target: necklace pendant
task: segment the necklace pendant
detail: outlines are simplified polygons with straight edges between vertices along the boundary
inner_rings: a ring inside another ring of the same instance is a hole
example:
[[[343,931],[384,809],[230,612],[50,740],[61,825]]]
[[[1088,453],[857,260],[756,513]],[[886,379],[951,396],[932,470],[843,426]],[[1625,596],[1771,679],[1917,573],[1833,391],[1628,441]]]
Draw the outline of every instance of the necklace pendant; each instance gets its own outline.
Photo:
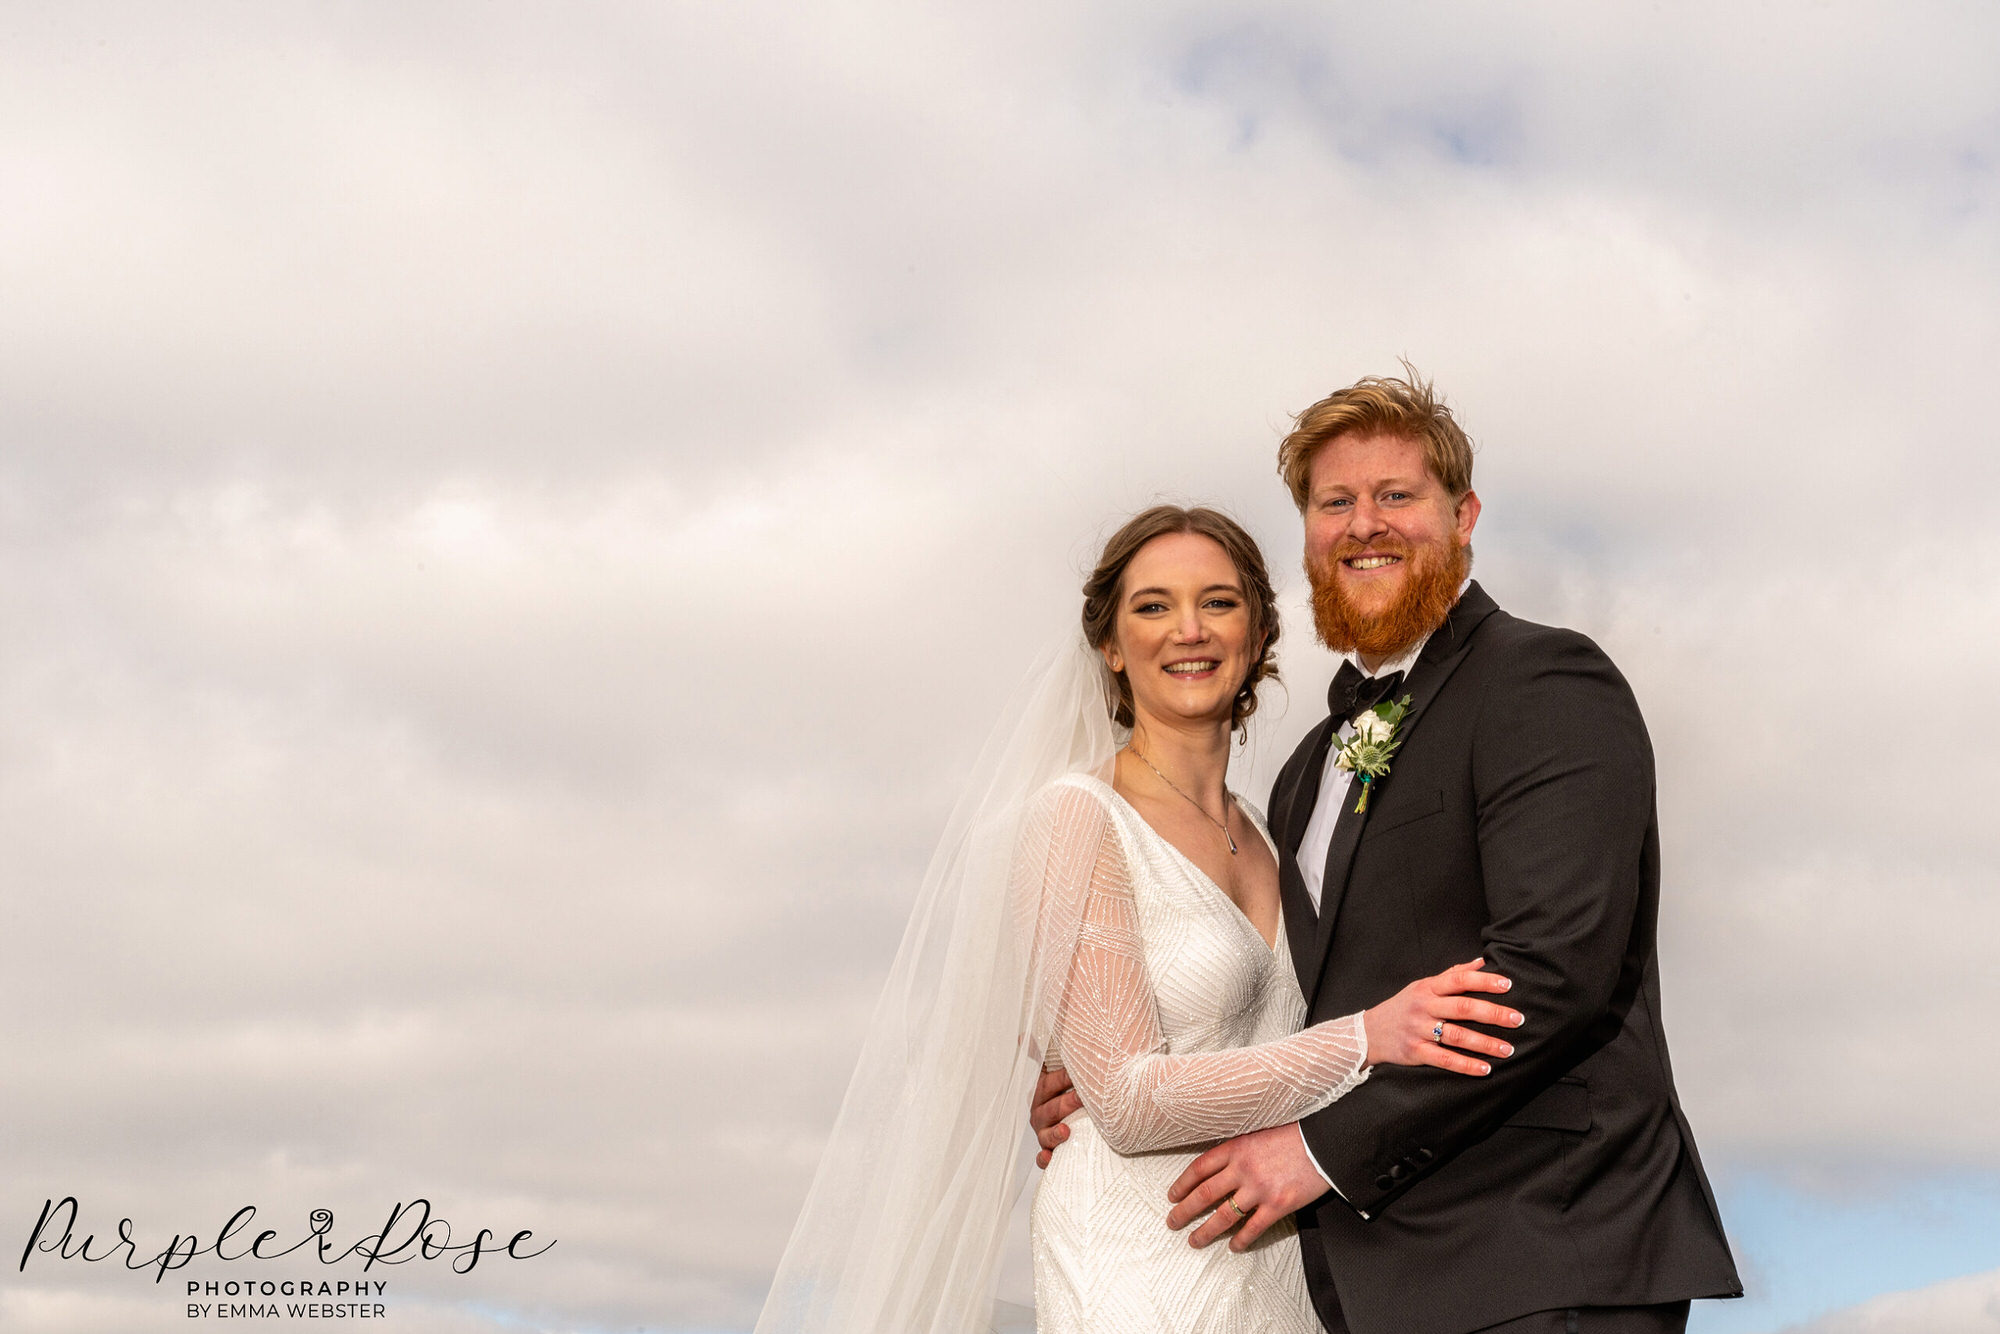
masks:
[[[1226,788],[1224,794],[1224,820],[1218,820],[1209,814],[1201,804],[1166,777],[1136,746],[1128,742],[1127,746],[1167,787],[1186,800],[1223,833],[1231,855],[1238,855],[1238,847],[1226,823],[1230,800]]]

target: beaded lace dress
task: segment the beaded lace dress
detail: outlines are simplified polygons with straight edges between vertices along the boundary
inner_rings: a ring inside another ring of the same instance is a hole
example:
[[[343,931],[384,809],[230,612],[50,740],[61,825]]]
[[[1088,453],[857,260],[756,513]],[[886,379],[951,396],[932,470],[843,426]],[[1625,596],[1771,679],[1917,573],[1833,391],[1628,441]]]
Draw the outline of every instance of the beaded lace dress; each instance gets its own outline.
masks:
[[[1038,1186],[1031,1219],[1040,1331],[1320,1334],[1307,1300],[1295,1234],[1282,1224],[1242,1256],[1219,1244],[1197,1251],[1165,1227],[1166,1187],[1205,1145],[1238,1133],[1286,1122],[1325,1105],[1359,1080],[1365,1040],[1358,1016],[1298,1032],[1305,1013],[1284,940],[1271,949],[1222,891],[1147,826],[1107,784],[1121,739],[1111,721],[1115,692],[1102,658],[1071,628],[1041,654],[1003,710],[964,785],[928,865],[824,1153],[774,1277],[755,1334],[983,1334],[1021,1314],[996,1299],[1017,1196],[1032,1172],[1027,1115],[1044,1062],[1066,1063],[1086,1105]]]
[[[1198,1251],[1165,1224],[1168,1186],[1203,1149],[1223,1138],[1291,1121],[1327,1105],[1364,1080],[1365,1036],[1359,1014],[1302,1030],[1305,1008],[1282,930],[1273,949],[1223,891],[1098,778],[1077,774],[1054,782],[1030,814],[1029,845],[1047,849],[1040,866],[1043,938],[1063,941],[1068,967],[1047,1060],[1067,1068],[1084,1104],[1038,1186],[1031,1215],[1038,1334],[1322,1334],[1307,1293],[1295,1230],[1286,1219],[1240,1255],[1220,1241]]]

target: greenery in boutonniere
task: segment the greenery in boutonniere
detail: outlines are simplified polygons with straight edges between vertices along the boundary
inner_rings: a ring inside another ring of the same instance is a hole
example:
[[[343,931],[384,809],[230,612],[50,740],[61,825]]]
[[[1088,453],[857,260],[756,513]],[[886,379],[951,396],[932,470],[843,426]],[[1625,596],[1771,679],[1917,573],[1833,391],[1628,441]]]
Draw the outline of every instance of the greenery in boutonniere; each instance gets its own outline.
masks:
[[[1378,704],[1355,720],[1353,736],[1343,745],[1336,758],[1336,766],[1358,776],[1362,789],[1355,813],[1365,813],[1373,783],[1390,772],[1390,759],[1401,743],[1396,735],[1411,703],[1411,696],[1406,695],[1399,701]]]

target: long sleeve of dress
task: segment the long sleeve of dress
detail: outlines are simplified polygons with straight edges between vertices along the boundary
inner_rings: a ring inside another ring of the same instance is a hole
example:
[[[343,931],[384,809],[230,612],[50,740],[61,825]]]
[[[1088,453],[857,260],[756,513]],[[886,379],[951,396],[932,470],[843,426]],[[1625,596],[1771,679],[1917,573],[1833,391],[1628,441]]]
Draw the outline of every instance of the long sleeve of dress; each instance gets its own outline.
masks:
[[[1360,1014],[1316,1025],[1282,1039],[1231,1049],[1178,1054],[1167,1051],[1142,949],[1139,917],[1121,841],[1100,794],[1066,783],[1053,789],[1035,817],[1047,822],[1041,870],[1043,961],[1052,974],[1061,970],[1060,1001],[1055,1014],[1056,1047],[1098,1131],[1115,1151],[1128,1153],[1193,1144],[1283,1124],[1328,1105],[1365,1079],[1366,1038]]]

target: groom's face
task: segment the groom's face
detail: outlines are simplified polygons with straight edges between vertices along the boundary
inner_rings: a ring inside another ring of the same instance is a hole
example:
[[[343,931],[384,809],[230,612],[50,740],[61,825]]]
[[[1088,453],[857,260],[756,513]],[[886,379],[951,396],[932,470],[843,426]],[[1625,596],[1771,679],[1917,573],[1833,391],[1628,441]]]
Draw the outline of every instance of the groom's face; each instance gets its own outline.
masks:
[[[1306,568],[1313,585],[1316,625],[1324,642],[1336,650],[1356,649],[1366,658],[1393,656],[1436,627],[1454,602],[1469,566],[1469,541],[1479,513],[1479,499],[1470,490],[1456,501],[1428,469],[1420,442],[1395,435],[1361,434],[1340,437],[1319,449],[1311,464],[1305,517]]]

